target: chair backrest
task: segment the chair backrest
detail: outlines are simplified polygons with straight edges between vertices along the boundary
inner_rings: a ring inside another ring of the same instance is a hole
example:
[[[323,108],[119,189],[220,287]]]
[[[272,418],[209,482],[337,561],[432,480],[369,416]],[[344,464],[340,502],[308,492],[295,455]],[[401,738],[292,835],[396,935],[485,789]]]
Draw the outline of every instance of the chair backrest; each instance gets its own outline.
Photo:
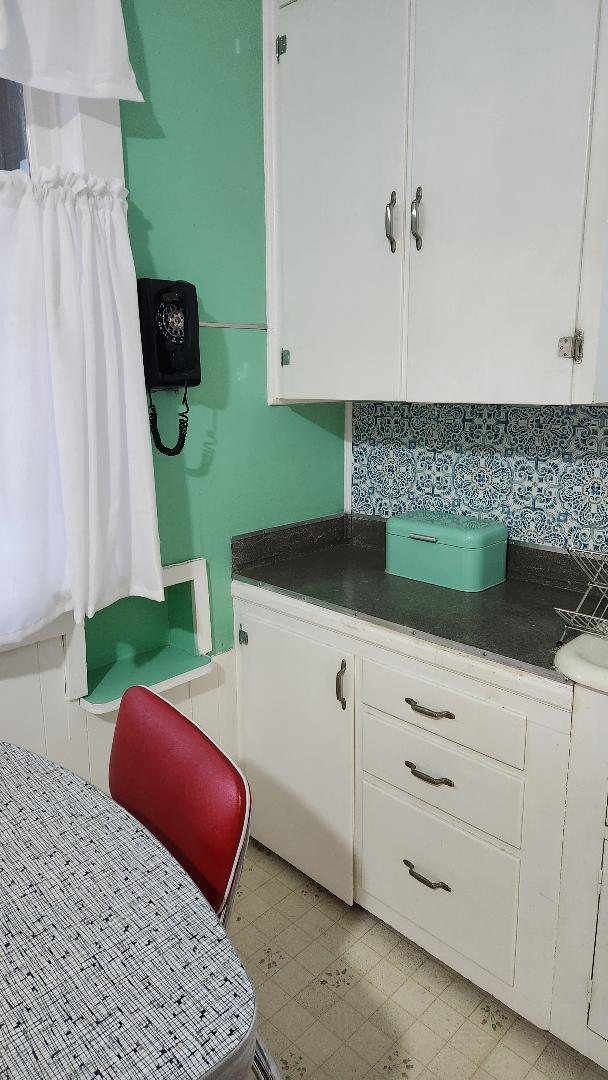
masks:
[[[110,758],[109,781],[112,797],[136,818],[173,854],[200,889],[216,912],[221,915],[226,905],[248,834],[250,810],[250,793],[246,779],[231,759],[186,716],[156,694],[140,685],[126,690],[121,701]]]

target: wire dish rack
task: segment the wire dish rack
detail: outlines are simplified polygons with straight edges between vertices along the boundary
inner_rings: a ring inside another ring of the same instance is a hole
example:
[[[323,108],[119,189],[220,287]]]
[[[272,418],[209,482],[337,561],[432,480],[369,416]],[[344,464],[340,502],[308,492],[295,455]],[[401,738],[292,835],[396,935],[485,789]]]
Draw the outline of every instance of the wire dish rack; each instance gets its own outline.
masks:
[[[575,610],[555,608],[556,612],[565,623],[565,628],[560,641],[561,645],[569,629],[591,634],[608,639],[608,556],[569,549],[569,554],[583,573],[588,582],[580,602]]]

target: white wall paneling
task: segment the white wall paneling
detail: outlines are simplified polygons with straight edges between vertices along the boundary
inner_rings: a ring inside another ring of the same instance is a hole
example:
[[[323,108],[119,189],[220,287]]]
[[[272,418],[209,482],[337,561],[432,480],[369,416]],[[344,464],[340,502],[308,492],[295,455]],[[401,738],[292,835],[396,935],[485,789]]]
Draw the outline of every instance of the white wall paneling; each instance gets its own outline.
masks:
[[[14,743],[57,762],[106,790],[109,758],[117,712],[99,716],[84,711],[77,702],[66,698],[66,652],[63,637],[0,653],[0,740]],[[234,650],[214,657],[214,664],[208,675],[166,692],[164,696],[189,716],[233,757],[237,755]]]
[[[65,664],[63,638],[59,637],[34,645],[25,646],[0,654],[0,740],[11,742],[63,764],[85,777],[89,777],[89,766],[86,731],[86,718],[77,705],[67,701],[65,693]]]

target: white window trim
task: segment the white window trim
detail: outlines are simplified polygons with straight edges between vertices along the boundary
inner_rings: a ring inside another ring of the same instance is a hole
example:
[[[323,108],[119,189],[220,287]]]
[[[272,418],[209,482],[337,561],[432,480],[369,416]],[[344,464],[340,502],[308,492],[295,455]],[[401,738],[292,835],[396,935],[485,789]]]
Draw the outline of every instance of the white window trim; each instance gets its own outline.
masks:
[[[35,645],[47,640],[71,635],[74,631],[75,625],[72,612],[68,612],[59,616],[50,623],[19,641],[19,643],[4,646],[0,649],[0,653],[11,652],[15,650],[26,646]]]
[[[24,86],[24,104],[26,119],[30,165],[32,171],[40,167],[58,165],[63,168],[108,178],[124,179],[124,167],[119,102],[112,99],[88,99],[49,93]]]

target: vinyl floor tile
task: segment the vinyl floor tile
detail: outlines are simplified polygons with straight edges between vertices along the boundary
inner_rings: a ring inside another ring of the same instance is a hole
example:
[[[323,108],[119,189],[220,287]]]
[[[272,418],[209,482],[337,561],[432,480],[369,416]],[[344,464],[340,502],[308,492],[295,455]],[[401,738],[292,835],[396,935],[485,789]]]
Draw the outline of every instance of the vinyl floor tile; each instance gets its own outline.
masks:
[[[228,929],[257,990],[259,1031],[286,1080],[608,1080],[608,1074],[542,1030],[536,1028],[360,907],[351,908],[253,840],[249,847],[233,913]]]

